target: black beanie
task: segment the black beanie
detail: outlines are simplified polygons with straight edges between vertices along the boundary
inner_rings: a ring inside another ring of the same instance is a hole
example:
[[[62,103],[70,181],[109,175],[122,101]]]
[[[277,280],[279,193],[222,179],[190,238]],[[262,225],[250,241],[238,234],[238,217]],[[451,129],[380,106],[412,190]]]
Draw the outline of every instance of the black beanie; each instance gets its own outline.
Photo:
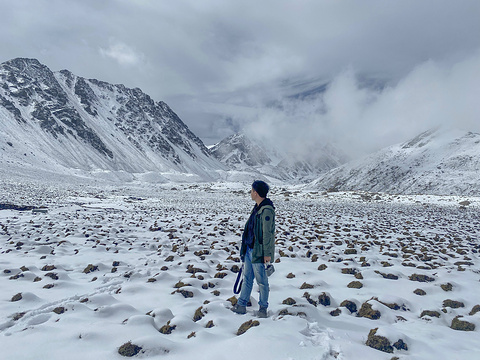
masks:
[[[263,181],[259,180],[255,180],[252,185],[252,189],[253,189],[257,192],[260,197],[264,198],[266,197],[269,190],[269,188],[268,184]]]

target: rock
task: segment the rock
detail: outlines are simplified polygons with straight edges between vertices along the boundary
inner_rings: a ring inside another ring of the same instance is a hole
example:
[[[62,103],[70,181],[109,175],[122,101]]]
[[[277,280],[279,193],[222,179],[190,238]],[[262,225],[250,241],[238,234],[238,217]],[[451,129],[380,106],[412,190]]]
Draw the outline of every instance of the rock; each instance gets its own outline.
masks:
[[[446,283],[448,284],[444,284],[440,285],[443,290],[447,292],[450,291],[452,291],[453,287],[454,286],[450,283]]]
[[[349,288],[354,288],[359,289],[363,287],[363,284],[361,282],[357,281],[353,281],[351,282],[346,286]]]
[[[388,338],[381,336],[376,335],[378,328],[377,328],[370,330],[367,341],[366,340],[366,345],[377,350],[379,350],[388,353],[393,353],[394,350]]]
[[[438,318],[442,315],[437,311],[433,311],[425,310],[421,313],[420,317],[428,316],[431,317],[436,317]]]
[[[296,301],[292,298],[288,297],[290,298],[285,299],[282,303],[282,304],[291,305],[289,306],[294,305],[296,304]]]
[[[259,321],[255,320],[249,320],[241,325],[238,330],[236,334],[238,336],[243,334],[251,328],[260,325]]]
[[[202,319],[205,315],[202,311],[203,307],[202,306],[198,308],[195,312],[193,319],[194,322],[196,322]]]
[[[131,343],[132,342],[129,342],[124,344],[118,349],[118,353],[123,356],[128,357],[132,357],[138,354],[142,349],[142,347],[136,345]]]
[[[21,293],[18,293],[11,298],[11,302],[16,302],[22,300],[22,298],[23,298]]]
[[[480,312],[480,305],[475,305],[472,309],[470,313],[469,314],[470,316],[474,315],[478,312]]]
[[[381,315],[380,311],[372,309],[372,305],[366,302],[364,303],[363,303],[357,315],[359,317],[363,317],[375,320],[380,319]]]
[[[83,271],[83,273],[87,274],[98,270],[98,266],[94,266],[93,264],[89,264]]]
[[[400,339],[392,345],[392,346],[398,350],[404,350],[408,351],[408,347],[406,343],[401,339]]]
[[[454,309],[459,308],[465,307],[464,303],[459,301],[456,301],[448,299],[443,301],[443,307],[449,307]]]
[[[176,325],[170,326],[170,321],[168,321],[166,325],[162,326],[159,330],[160,333],[168,335],[171,334],[176,327]]]
[[[414,293],[417,295],[422,296],[426,295],[426,292],[424,290],[420,289],[416,289],[415,291],[414,289]]]
[[[475,324],[465,321],[459,319],[460,317],[461,316],[456,316],[452,321],[450,328],[461,331],[474,331],[475,329]]]
[[[310,289],[314,288],[314,286],[305,282],[301,285],[300,289]]]
[[[324,306],[330,306],[331,302],[331,300],[329,296],[325,293],[322,293],[319,297],[319,303]]]
[[[339,316],[341,313],[341,309],[338,309],[338,308],[330,312],[330,315],[334,317]]]
[[[413,281],[424,282],[431,282],[435,281],[435,279],[426,275],[420,274],[412,274],[409,278],[409,280]]]
[[[357,312],[357,305],[353,302],[348,300],[344,300],[340,305],[342,307],[346,307],[350,312],[351,313]]]

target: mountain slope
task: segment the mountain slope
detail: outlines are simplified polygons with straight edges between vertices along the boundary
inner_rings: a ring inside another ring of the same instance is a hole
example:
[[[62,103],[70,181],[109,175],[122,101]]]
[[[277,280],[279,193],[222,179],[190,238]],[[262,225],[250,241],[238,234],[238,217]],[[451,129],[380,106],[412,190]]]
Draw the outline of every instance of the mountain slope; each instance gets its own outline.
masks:
[[[339,151],[329,144],[324,145],[320,145],[306,156],[301,156],[297,154],[288,153],[284,150],[270,144],[264,144],[241,133],[237,133],[226,138],[214,146],[210,149],[211,153],[219,160],[231,168],[240,171],[247,171],[283,180],[297,180],[304,181],[313,179],[322,173],[340,165],[345,162],[345,156]]]
[[[54,73],[35,59],[14,59],[0,65],[0,119],[2,126],[0,133],[0,151],[2,155],[2,166],[39,168],[46,171],[70,173],[72,168],[80,172],[90,171],[97,172],[101,171],[135,173],[156,172],[168,178],[178,178],[184,176],[210,180],[215,177],[215,171],[224,168],[209,152],[200,139],[194,135],[173,111],[163,102],[156,102],[139,89],[129,89],[122,85],[114,85],[92,79],[88,80],[77,76],[66,70]]]
[[[320,189],[353,190],[358,190],[404,194],[471,195],[480,195],[480,134],[458,130],[446,129],[436,129],[422,133],[410,141],[383,149],[363,159],[348,163],[325,174],[311,184],[312,187]]]

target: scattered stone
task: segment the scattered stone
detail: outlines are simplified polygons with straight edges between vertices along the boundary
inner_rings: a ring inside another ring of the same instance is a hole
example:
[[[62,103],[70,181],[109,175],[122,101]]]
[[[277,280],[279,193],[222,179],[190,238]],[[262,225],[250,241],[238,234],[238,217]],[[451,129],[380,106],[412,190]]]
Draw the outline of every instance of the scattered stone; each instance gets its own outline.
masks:
[[[480,305],[475,305],[472,309],[470,313],[469,314],[470,316],[474,315],[478,312],[480,312]]]
[[[398,350],[403,350],[408,351],[408,347],[406,343],[401,339],[400,339],[392,345],[392,346]]]
[[[327,269],[329,267],[325,264],[321,264],[318,268],[319,271],[323,271]]]
[[[453,289],[453,285],[450,283],[446,283],[448,284],[444,284],[440,285],[443,290],[447,292],[450,291],[454,290]]]
[[[388,338],[381,336],[376,335],[378,328],[377,328],[370,330],[366,344],[368,346],[377,350],[388,353],[393,353],[394,350]]]
[[[87,274],[98,270],[98,266],[94,266],[93,264],[89,264],[83,271],[83,273]]]
[[[325,293],[321,293],[323,294],[319,295],[319,304],[323,305],[324,306],[330,306],[331,302],[331,300],[329,296]]]
[[[409,278],[409,280],[413,281],[424,282],[431,282],[435,281],[435,279],[426,275],[420,274],[412,274]]]
[[[448,299],[443,301],[443,306],[444,308],[449,307],[454,309],[461,308],[465,307],[464,303],[459,301],[456,301]]]
[[[314,288],[314,286],[305,282],[301,285],[300,289],[310,289]]]
[[[342,274],[356,275],[358,271],[356,269],[352,268],[343,268],[341,272],[342,272]]]
[[[21,293],[18,293],[11,298],[11,302],[16,302],[22,300],[23,297]]]
[[[185,299],[186,298],[190,298],[194,297],[194,293],[192,291],[188,291],[184,289],[179,289],[181,290],[177,290],[176,293],[179,293],[183,295]]]
[[[160,333],[168,335],[171,334],[176,327],[176,325],[170,326],[170,321],[168,321],[166,325],[162,326],[159,330]]]
[[[205,328],[213,328],[215,326],[213,320],[211,320],[206,324]]]
[[[373,309],[371,304],[368,303],[368,302],[364,302],[366,303],[363,303],[357,315],[359,317],[363,317],[375,320],[380,319],[381,315],[380,311],[376,310]]]
[[[340,305],[342,307],[346,307],[350,312],[351,313],[357,312],[357,305],[353,302],[348,300],[344,300]]]
[[[194,322],[196,322],[202,319],[205,315],[206,314],[202,312],[203,307],[202,306],[198,308],[195,312],[193,319]]]
[[[383,278],[393,280],[398,280],[399,278],[398,276],[393,274],[389,274],[383,273],[377,270],[374,272],[382,276]]]
[[[20,312],[22,313],[17,313],[12,316],[12,319],[15,321],[17,321],[23,317],[26,313],[27,312]]]
[[[62,314],[67,310],[63,307],[57,307],[51,311],[55,312],[54,313],[58,314]]]
[[[283,304],[291,306],[291,305],[295,305],[296,303],[296,301],[292,298],[288,297],[290,298],[285,299],[282,303]]]
[[[424,310],[421,314],[420,316],[421,318],[425,316],[434,317],[435,317],[439,318],[441,315],[438,311],[434,311]]]
[[[132,357],[140,353],[141,350],[142,352],[142,347],[136,345],[131,343],[132,342],[129,342],[124,344],[118,349],[118,353],[123,356],[128,357]]]
[[[251,328],[260,325],[259,321],[255,320],[249,320],[241,325],[238,330],[236,334],[238,336],[243,334]]]
[[[49,277],[53,280],[57,280],[59,279],[57,275],[58,274],[52,273],[49,273],[45,274],[45,277]]]
[[[415,291],[414,289],[414,293],[417,295],[422,296],[426,295],[426,292],[424,290],[420,289],[416,289]]]
[[[364,279],[363,275],[359,272],[355,274],[354,277],[359,280],[363,280]]]
[[[317,302],[311,298],[311,295],[307,292],[305,292],[303,296],[304,297],[306,298],[308,302],[316,307],[317,307]]]
[[[51,271],[57,268],[53,265],[46,265],[40,270],[45,271]]]
[[[233,296],[230,298],[226,300],[230,302],[232,306],[235,306],[237,304],[238,300],[235,296]]]
[[[462,320],[460,320],[461,316],[456,316],[452,321],[450,328],[454,329],[452,330],[467,331],[474,331],[475,329],[475,324]]]
[[[177,282],[174,286],[174,288],[178,288],[177,289],[188,286],[192,286],[190,285],[192,284],[184,283],[181,281]]]
[[[347,286],[348,288],[352,288],[359,289],[363,287],[363,284],[359,281],[354,281],[350,282]]]
[[[330,315],[334,317],[339,316],[341,313],[341,309],[338,308],[330,312]]]

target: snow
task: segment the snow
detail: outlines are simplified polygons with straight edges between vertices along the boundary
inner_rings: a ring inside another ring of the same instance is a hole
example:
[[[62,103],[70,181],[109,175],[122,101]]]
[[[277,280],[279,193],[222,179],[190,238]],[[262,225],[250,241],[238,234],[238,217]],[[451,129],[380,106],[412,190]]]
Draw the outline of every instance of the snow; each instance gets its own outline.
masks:
[[[480,359],[478,343],[480,312],[470,315],[472,308],[480,303],[477,289],[480,278],[478,209],[480,198],[444,196],[398,196],[357,192],[322,193],[293,187],[272,185],[271,197],[277,208],[276,271],[272,276],[268,319],[256,319],[258,294],[255,287],[247,314],[240,317],[230,311],[233,285],[235,281],[241,231],[253,204],[248,196],[249,182],[185,183],[132,183],[122,186],[103,183],[31,182],[1,177],[0,203],[48,207],[48,213],[33,213],[29,211],[0,210],[0,343],[3,359],[123,359],[118,350],[124,344],[129,342],[143,348],[134,358],[171,359],[242,359],[247,356],[268,359],[391,359]],[[365,345],[370,330],[376,328],[378,335],[387,337],[392,344],[401,338],[409,348],[388,354]],[[345,300],[351,300],[359,309],[366,301],[382,314],[378,320],[359,317],[340,304]],[[459,315],[477,327],[473,332],[450,329],[451,321]],[[260,324],[237,336],[240,326],[248,320],[257,320]],[[435,281],[419,282],[408,279],[414,274],[427,275]],[[444,307],[444,300],[462,301],[464,308]],[[325,293],[332,302],[326,306],[319,303],[319,296]],[[440,317],[420,316],[424,310],[438,311]],[[169,335],[158,331],[167,324],[174,328]],[[353,281],[362,282],[362,288],[347,287]],[[204,316],[196,322],[193,318],[199,308]],[[282,304],[289,297],[296,301],[293,305]],[[415,295],[415,289],[423,289],[427,295]],[[336,308],[342,310],[338,317],[330,315]],[[86,272],[90,264],[97,267],[93,272]],[[449,292],[441,288],[447,284],[453,285]],[[396,275],[398,280],[388,279],[385,275]],[[313,287],[301,289],[305,282]],[[20,293],[21,300],[12,301]]]
[[[480,145],[480,134],[447,127],[441,127],[423,133],[409,141],[382,149],[361,159],[357,159],[334,169],[325,174],[307,186],[322,189],[337,188],[341,190],[353,190],[378,191],[391,193],[414,194],[424,194],[479,195]]]

